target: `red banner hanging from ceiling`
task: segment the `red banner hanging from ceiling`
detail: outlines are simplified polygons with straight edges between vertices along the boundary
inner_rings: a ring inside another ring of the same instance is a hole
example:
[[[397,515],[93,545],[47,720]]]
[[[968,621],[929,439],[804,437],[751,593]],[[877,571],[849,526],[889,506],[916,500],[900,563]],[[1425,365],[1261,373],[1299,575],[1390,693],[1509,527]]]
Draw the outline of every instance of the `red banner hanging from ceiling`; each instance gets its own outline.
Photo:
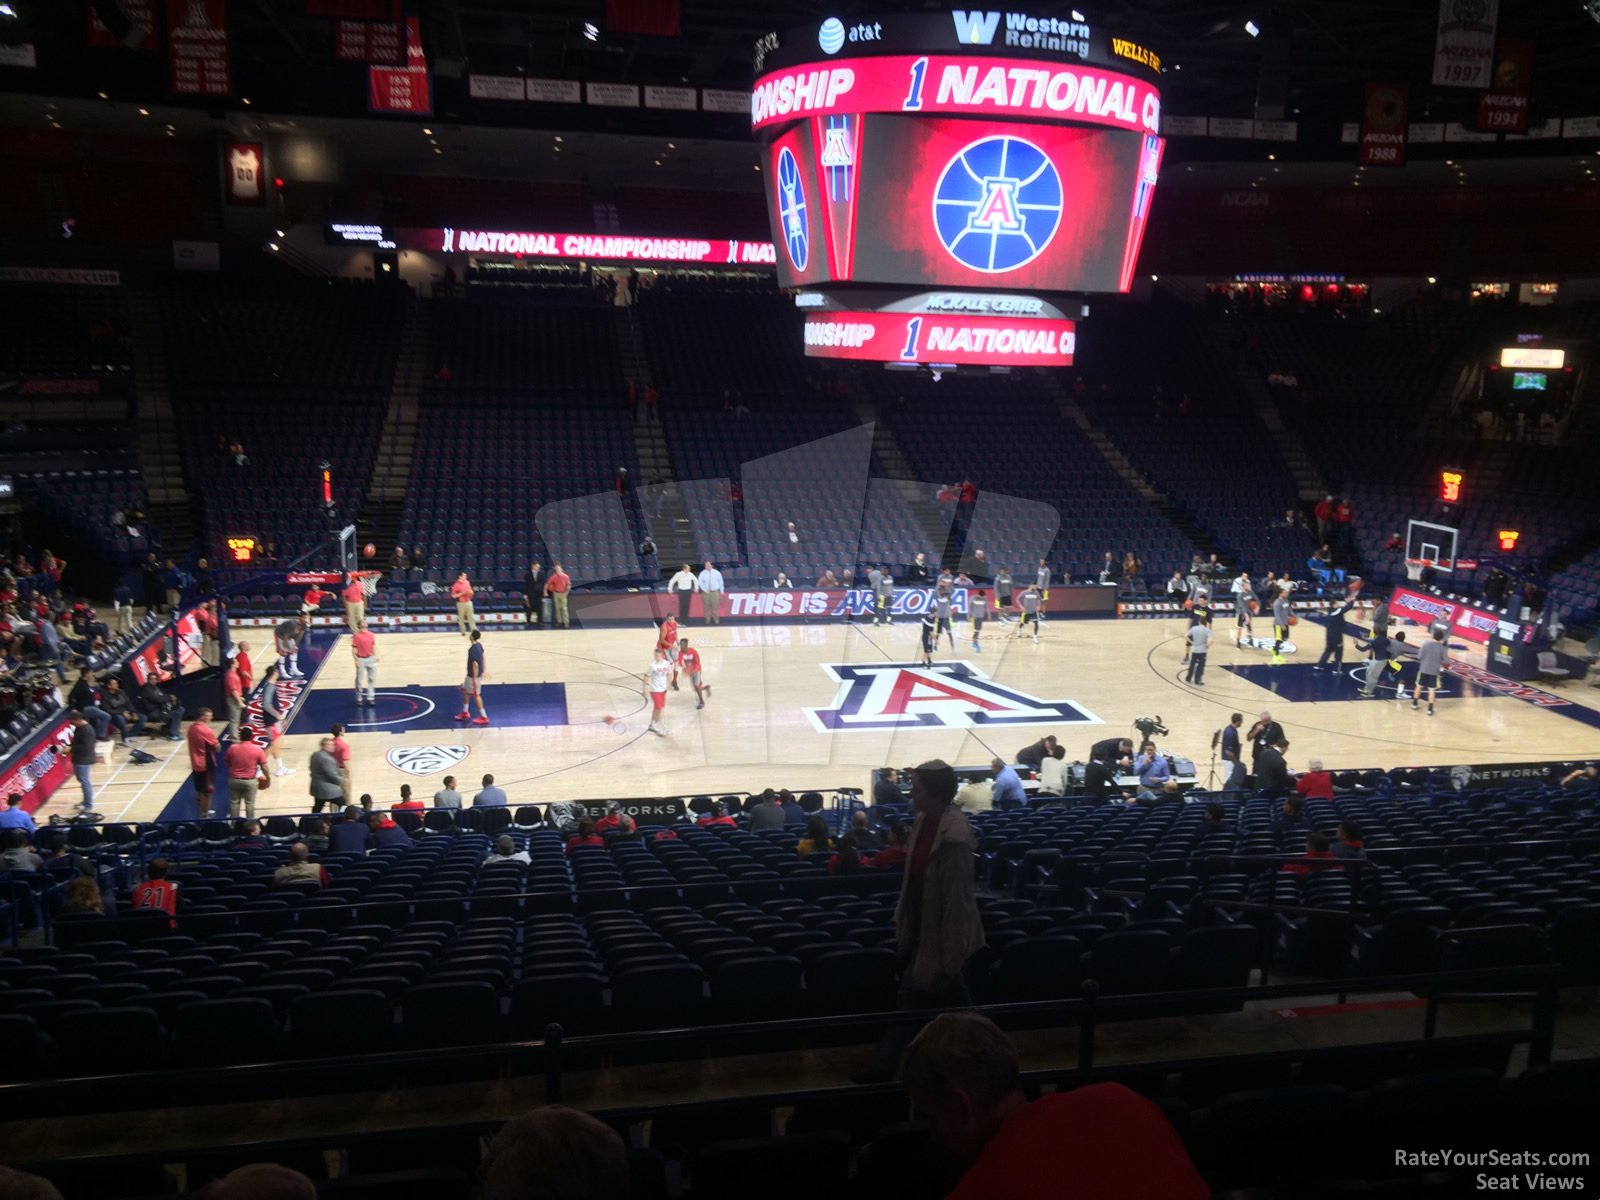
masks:
[[[373,66],[369,68],[369,109],[373,112],[431,115],[431,81],[421,41],[418,17],[406,17],[406,67]]]
[[[1477,123],[1479,131],[1492,132],[1525,133],[1527,129],[1533,46],[1531,39],[1519,38],[1504,38],[1496,42],[1492,88],[1480,96]]]
[[[93,48],[152,50],[158,49],[154,0],[86,0],[87,44]]]
[[[606,30],[612,34],[638,34],[669,37],[677,37],[680,33],[680,0],[606,0]]]
[[[229,42],[226,19],[227,0],[168,0],[167,11],[169,70],[169,90],[175,94],[226,97],[232,93],[229,62]]]
[[[1360,135],[1358,160],[1360,164],[1399,167],[1405,164],[1407,126],[1408,90],[1405,84],[1368,83],[1366,87]]]

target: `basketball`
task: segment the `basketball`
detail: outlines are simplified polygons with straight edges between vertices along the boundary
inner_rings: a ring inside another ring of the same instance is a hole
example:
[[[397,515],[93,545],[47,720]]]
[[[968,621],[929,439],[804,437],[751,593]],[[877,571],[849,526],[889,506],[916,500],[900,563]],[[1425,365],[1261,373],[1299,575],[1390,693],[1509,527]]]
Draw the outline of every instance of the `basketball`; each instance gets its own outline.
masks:
[[[376,547],[374,543],[368,542],[363,546],[362,553],[364,558],[370,559],[376,556]]]
[[[1288,625],[1293,626],[1297,624],[1299,619],[1297,616],[1291,614],[1288,619]]]
[[[603,717],[604,724],[611,725],[616,721],[614,716],[609,714]]]
[[[1259,613],[1259,602],[1253,598],[1248,601],[1248,609],[1251,614],[1255,614]]]
[[[1182,603],[1182,608],[1186,611],[1192,610],[1194,601],[1187,599]]]

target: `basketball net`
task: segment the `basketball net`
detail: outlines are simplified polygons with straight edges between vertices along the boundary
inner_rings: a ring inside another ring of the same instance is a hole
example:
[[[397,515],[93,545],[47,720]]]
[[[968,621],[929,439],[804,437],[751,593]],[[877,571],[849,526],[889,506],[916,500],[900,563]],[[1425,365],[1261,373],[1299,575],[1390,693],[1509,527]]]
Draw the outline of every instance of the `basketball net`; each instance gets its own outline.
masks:
[[[351,577],[360,582],[367,600],[371,600],[374,596],[379,582],[383,574],[382,570],[363,570],[351,572]]]

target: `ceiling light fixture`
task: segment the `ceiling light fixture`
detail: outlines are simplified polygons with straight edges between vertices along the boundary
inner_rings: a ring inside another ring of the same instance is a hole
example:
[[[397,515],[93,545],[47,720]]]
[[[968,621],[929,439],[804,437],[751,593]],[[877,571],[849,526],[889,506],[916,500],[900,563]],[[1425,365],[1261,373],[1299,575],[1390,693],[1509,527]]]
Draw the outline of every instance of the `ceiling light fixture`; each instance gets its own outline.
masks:
[[[1253,38],[1259,37],[1261,31],[1259,26],[1252,20],[1247,20],[1244,24],[1244,29],[1247,34]]]
[[[423,135],[431,137],[433,133],[432,129],[427,127],[423,127],[421,131]]]
[[[146,107],[141,107],[137,110],[139,115],[146,117],[150,116],[150,112]]]
[[[582,31],[584,38],[592,42],[597,42],[599,37],[599,31],[597,26],[591,22],[584,22],[582,26]]]

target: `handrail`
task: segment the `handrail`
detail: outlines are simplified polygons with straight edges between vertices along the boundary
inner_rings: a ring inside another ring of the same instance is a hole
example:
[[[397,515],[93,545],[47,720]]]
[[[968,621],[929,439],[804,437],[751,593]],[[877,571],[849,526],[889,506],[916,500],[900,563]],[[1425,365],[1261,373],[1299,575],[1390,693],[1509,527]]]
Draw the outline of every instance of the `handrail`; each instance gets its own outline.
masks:
[[[437,1064],[486,1064],[513,1074],[519,1061],[542,1054],[587,1051],[613,1053],[639,1047],[660,1048],[664,1043],[689,1042],[704,1049],[714,1042],[733,1041],[747,1046],[786,1035],[808,1035],[828,1031],[877,1033],[886,1027],[931,1021],[942,1009],[832,1015],[584,1035],[567,1037],[559,1024],[547,1025],[542,1038],[436,1049],[335,1056],[307,1061],[268,1061],[209,1068],[182,1068],[0,1084],[0,1103],[92,1091],[120,1092],[119,1084],[147,1089],[180,1085],[227,1085],[246,1076],[283,1081],[341,1071],[391,1070],[396,1073]],[[1553,1037],[1560,969],[1557,964],[1532,964],[1510,967],[1204,989],[1186,991],[1106,995],[976,1006],[972,1010],[999,1021],[1048,1017],[1080,1028],[1078,1061],[1083,1069],[1093,1068],[1094,1028],[1121,1013],[1146,1018],[1216,1012],[1216,1006],[1332,993],[1425,992],[1431,1003],[1452,999],[1454,989],[1476,983],[1492,985],[1526,980],[1530,987],[1509,996],[1533,1001],[1530,1063],[1547,1062]],[[563,1068],[541,1063],[549,1087],[560,1088]]]

